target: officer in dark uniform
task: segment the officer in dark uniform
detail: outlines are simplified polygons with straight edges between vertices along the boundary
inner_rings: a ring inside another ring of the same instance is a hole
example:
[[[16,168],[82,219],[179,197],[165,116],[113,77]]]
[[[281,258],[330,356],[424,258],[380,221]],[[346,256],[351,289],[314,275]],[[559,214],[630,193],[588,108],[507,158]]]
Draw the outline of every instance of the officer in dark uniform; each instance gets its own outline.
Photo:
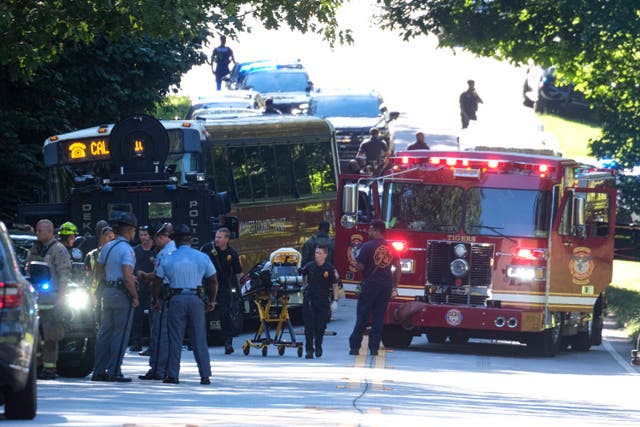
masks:
[[[133,271],[135,264],[135,253],[129,243],[135,238],[137,223],[137,219],[133,213],[123,213],[117,223],[117,238],[106,244],[100,252],[97,267],[97,275],[104,282],[102,297],[102,319],[96,345],[96,353],[92,381],[107,381],[130,382],[131,378],[121,376],[121,366],[130,332],[134,310],[139,304]]]
[[[369,335],[369,348],[371,356],[377,356],[380,343],[385,311],[391,296],[396,295],[401,271],[399,258],[397,253],[385,239],[386,226],[382,220],[372,220],[368,231],[371,239],[363,244],[356,258],[350,267],[355,270],[363,272],[363,280],[361,284],[361,294],[358,300],[356,315],[356,323],[349,339],[351,355],[358,355],[362,340],[364,329],[371,314],[372,320],[372,326]],[[396,267],[393,272],[391,266]]]
[[[168,280],[169,284],[170,298],[168,306],[169,346],[169,359],[167,376],[162,382],[173,384],[179,383],[179,375],[182,344],[187,329],[193,346],[194,356],[197,363],[201,379],[200,383],[205,385],[210,384],[211,368],[205,326],[205,312],[214,310],[218,285],[216,277],[216,271],[211,261],[205,254],[190,247],[191,241],[191,231],[188,225],[182,224],[174,230],[174,239],[178,248],[172,254],[162,259],[156,271],[156,277]],[[203,279],[208,289],[208,299],[205,303],[202,297],[205,293],[202,285]],[[159,293],[158,286],[154,286],[154,295]]]
[[[212,61],[212,68],[215,63],[215,69],[214,73],[216,81],[216,89],[220,92],[223,78],[230,73],[229,66],[231,61],[235,63],[235,60],[232,49],[226,46],[226,36],[222,35],[220,38],[220,46],[216,47],[213,51],[211,59]]]
[[[222,227],[216,231],[214,242],[210,242],[202,246],[201,251],[209,256],[217,272],[218,288],[216,309],[220,311],[222,332],[225,339],[225,354],[230,354],[234,352],[232,341],[233,337],[238,331],[234,330],[231,317],[232,291],[232,287],[236,287],[243,275],[240,260],[236,251],[228,244],[231,236],[231,232],[227,227]]]
[[[315,357],[321,357],[323,353],[322,346],[325,329],[330,317],[330,312],[336,310],[339,293],[337,274],[333,265],[327,261],[328,247],[323,245],[317,245],[315,251],[315,260],[308,263],[301,268],[304,286],[303,310],[305,337],[306,359],[312,359],[315,345]],[[333,302],[330,306],[329,295],[332,295]]]

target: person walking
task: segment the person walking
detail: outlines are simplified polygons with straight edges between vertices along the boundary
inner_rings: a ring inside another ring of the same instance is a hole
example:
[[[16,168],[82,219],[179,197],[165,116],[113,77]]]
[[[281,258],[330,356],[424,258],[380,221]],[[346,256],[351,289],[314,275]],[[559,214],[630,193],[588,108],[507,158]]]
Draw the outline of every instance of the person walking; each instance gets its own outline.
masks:
[[[467,80],[468,87],[467,90],[462,93],[459,98],[459,101],[461,113],[462,129],[467,128],[471,120],[477,120],[477,116],[478,104],[483,102],[479,95],[476,92],[474,80]]]
[[[333,237],[329,236],[330,227],[330,223],[326,221],[321,221],[318,226],[318,233],[310,237],[304,244],[301,249],[301,265],[303,266],[315,260],[315,250],[318,245],[326,246],[328,250],[328,256],[327,261],[333,265],[333,257],[335,245]]]
[[[58,342],[64,338],[64,326],[62,322],[60,313],[66,288],[71,278],[71,258],[69,253],[62,243],[55,239],[53,223],[47,219],[41,219],[36,225],[37,240],[31,248],[27,256],[27,270],[30,262],[37,261],[46,263],[49,268],[51,290],[47,292],[41,292],[38,297],[39,313],[41,329],[40,348],[42,368],[38,373],[37,378],[41,380],[52,380],[57,378]]]
[[[130,332],[134,309],[139,305],[139,301],[133,271],[135,264],[135,253],[129,243],[135,238],[137,223],[137,219],[133,213],[125,213],[117,221],[117,238],[105,245],[99,254],[97,267],[98,275],[104,282],[104,288],[102,296],[102,320],[97,338],[95,360],[92,381],[103,381],[130,382],[131,378],[122,376],[121,367]]]
[[[350,350],[350,355],[358,355],[362,341],[364,329],[371,314],[372,320],[369,336],[369,351],[372,356],[377,356],[380,343],[385,311],[390,298],[396,294],[401,272],[399,258],[397,254],[385,239],[386,226],[382,220],[373,220],[369,227],[368,232],[371,239],[363,244],[351,267],[358,271],[362,271],[363,279],[361,286],[361,293],[357,303],[356,320],[352,333],[349,338]]]
[[[417,132],[416,135],[416,140],[412,143],[407,146],[407,150],[428,150],[431,148],[426,144],[425,140],[425,136],[423,132]]]
[[[339,298],[339,291],[337,273],[333,265],[327,261],[329,247],[319,244],[315,247],[314,260],[304,265],[301,269],[304,284],[303,299],[303,310],[306,358],[311,360],[315,351],[315,357],[321,357],[323,353],[322,345],[325,331],[331,312],[337,311],[337,302]]]
[[[186,224],[181,224],[174,230],[174,238],[178,248],[170,255],[162,259],[156,273],[157,277],[169,281],[170,301],[168,305],[169,347],[169,360],[166,377],[162,382],[172,384],[178,384],[183,339],[187,330],[192,343],[194,355],[200,375],[200,384],[206,385],[210,384],[211,368],[206,333],[205,312],[211,311],[215,308],[218,285],[215,268],[208,256],[201,252],[191,248],[191,229]],[[202,288],[203,279],[208,290],[206,304],[203,299],[205,292]],[[158,293],[158,281],[153,292]]]
[[[141,276],[144,280],[149,280],[153,281],[153,289],[149,313],[151,323],[149,345],[147,351],[139,354],[145,356],[149,356],[149,369],[147,373],[137,377],[142,380],[161,380],[165,378],[166,374],[168,359],[168,351],[169,341],[167,319],[168,319],[167,304],[167,296],[163,291],[164,287],[168,283],[160,278],[158,278],[156,273],[162,260],[176,250],[175,242],[170,237],[173,232],[173,225],[167,222],[160,225],[154,226],[153,239],[157,252],[154,262],[154,271],[150,273],[142,273]],[[155,293],[156,285],[162,292]]]
[[[132,328],[131,346],[129,350],[132,352],[138,352],[142,351],[144,328],[144,316],[145,310],[149,313],[150,306],[153,280],[149,278],[145,273],[151,273],[154,268],[155,253],[153,240],[150,234],[148,225],[139,226],[138,233],[140,243],[134,247],[136,259],[136,264],[134,268],[134,274],[136,278],[136,285],[140,301],[140,305],[135,309]]]
[[[222,227],[216,231],[214,242],[209,242],[202,247],[201,251],[209,256],[216,270],[217,274],[218,288],[216,309],[220,311],[222,333],[224,337],[225,354],[232,354],[234,350],[232,342],[233,338],[239,331],[235,330],[231,316],[232,308],[232,289],[235,287],[239,295],[238,285],[243,275],[242,268],[238,254],[229,244],[231,233],[230,229]]]
[[[211,59],[212,68],[215,65],[214,73],[216,81],[216,89],[220,92],[223,79],[226,76],[231,72],[229,66],[231,62],[235,62],[235,60],[232,49],[226,46],[226,36],[222,35],[220,38],[220,46],[216,47],[213,51]]]

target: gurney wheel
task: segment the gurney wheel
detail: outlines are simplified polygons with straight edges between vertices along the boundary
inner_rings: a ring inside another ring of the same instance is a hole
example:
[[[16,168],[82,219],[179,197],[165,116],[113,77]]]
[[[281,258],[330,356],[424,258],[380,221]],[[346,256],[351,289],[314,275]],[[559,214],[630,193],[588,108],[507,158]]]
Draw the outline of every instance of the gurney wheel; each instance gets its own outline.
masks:
[[[301,358],[303,353],[303,349],[302,346],[299,346],[297,349],[297,354],[299,358]]]
[[[284,345],[280,345],[279,347],[278,345],[278,353],[281,357],[282,356],[285,354],[285,347]]]
[[[268,349],[267,345],[263,345],[262,348],[262,356],[265,357],[267,356]]]
[[[245,356],[249,355],[250,350],[250,346],[248,345],[244,345],[243,348],[243,352]]]

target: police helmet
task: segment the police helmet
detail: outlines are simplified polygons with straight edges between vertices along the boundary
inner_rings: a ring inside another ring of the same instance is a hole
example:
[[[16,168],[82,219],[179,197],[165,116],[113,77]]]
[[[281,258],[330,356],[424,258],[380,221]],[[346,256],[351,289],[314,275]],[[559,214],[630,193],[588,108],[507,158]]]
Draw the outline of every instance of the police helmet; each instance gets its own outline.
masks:
[[[166,222],[162,223],[157,223],[150,226],[149,231],[152,236],[153,237],[157,237],[155,236],[162,235],[171,236],[173,232],[173,227],[171,223],[169,222]]]
[[[191,228],[188,225],[184,224],[180,224],[174,229],[172,237],[177,238],[175,237],[187,236],[191,236],[192,234]]]
[[[71,222],[70,223],[69,221],[62,224],[59,229],[59,234],[62,236],[78,235],[78,231],[76,226]]]
[[[118,225],[122,226],[122,225],[126,226],[137,227],[138,223],[137,218],[134,213],[128,212],[124,212],[117,218]]]

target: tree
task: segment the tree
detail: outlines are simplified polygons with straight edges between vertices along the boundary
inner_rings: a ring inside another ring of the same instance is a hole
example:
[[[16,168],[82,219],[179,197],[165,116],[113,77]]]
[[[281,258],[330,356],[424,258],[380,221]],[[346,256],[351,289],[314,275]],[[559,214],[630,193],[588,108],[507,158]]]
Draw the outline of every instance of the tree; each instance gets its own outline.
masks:
[[[181,76],[194,65],[202,64],[207,58],[202,49],[214,32],[232,35],[250,29],[247,23],[252,17],[273,30],[284,24],[295,29],[320,33],[332,43],[352,40],[350,32],[338,30],[336,12],[343,0],[312,0],[303,2],[274,0],[173,0],[169,3],[150,0],[131,1],[91,0],[4,0],[0,5],[0,172],[0,219],[12,220],[17,204],[41,200],[45,179],[41,155],[42,143],[48,136],[102,123],[110,123],[130,113],[153,111],[173,87],[179,87]]]
[[[463,0],[376,0],[381,7],[379,19],[384,27],[400,30],[404,40],[427,34],[436,34],[441,47],[461,46],[479,55],[506,59],[514,63],[524,63],[530,58],[542,66],[557,65],[558,75],[576,84],[602,116],[603,133],[600,138],[590,143],[591,152],[599,158],[614,157],[623,168],[640,164],[640,87],[637,83],[637,64],[640,57],[640,5],[634,0]]]

